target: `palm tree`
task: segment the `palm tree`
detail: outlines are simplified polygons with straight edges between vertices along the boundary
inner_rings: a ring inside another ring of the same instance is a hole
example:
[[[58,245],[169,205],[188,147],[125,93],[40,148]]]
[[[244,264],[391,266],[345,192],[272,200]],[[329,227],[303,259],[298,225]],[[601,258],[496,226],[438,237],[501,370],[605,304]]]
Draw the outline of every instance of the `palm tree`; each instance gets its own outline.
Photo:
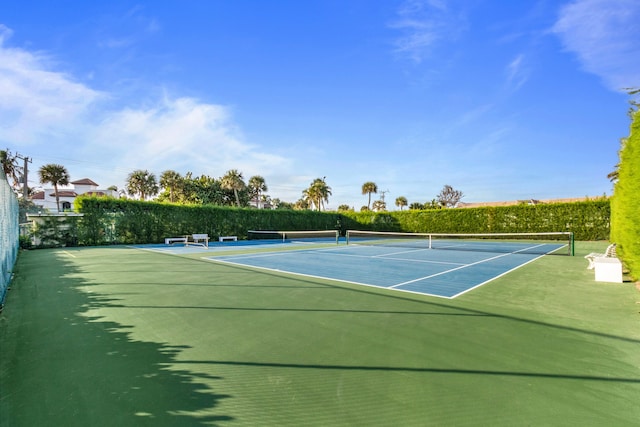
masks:
[[[238,191],[244,189],[246,185],[243,179],[242,173],[235,169],[231,169],[221,179],[221,185],[223,189],[233,190],[236,201],[237,206],[240,207],[240,202],[239,198]]]
[[[141,200],[145,200],[149,196],[157,195],[159,189],[155,175],[147,170],[136,170],[128,175],[127,182],[127,192],[132,195],[139,195]]]
[[[309,209],[310,205],[309,204],[309,199],[306,198],[305,190],[304,192],[303,190],[303,197],[296,201],[293,205],[293,209],[296,210],[304,210]]]
[[[175,202],[176,193],[181,186],[183,182],[183,178],[179,173],[172,170],[166,170],[161,174],[160,179],[160,186],[169,192],[169,200],[171,203]]]
[[[49,183],[53,185],[55,194],[57,210],[60,211],[58,188],[59,185],[69,185],[70,175],[64,166],[57,164],[47,164],[42,166],[41,166],[38,172],[39,173],[40,183],[45,184]]]
[[[400,196],[396,198],[395,203],[396,206],[400,207],[401,210],[408,205],[408,203],[407,198],[403,196]]]
[[[370,208],[371,202],[371,194],[373,193],[377,193],[378,189],[376,184],[373,182],[365,182],[362,186],[362,193],[363,195],[368,194],[368,203],[367,207]]]
[[[251,195],[256,201],[256,207],[260,208],[261,193],[268,191],[268,187],[267,186],[264,178],[260,176],[253,176],[248,180],[248,185],[249,191]]]
[[[316,210],[320,211],[323,206],[323,202],[328,202],[328,198],[331,194],[331,189],[326,183],[324,179],[316,178],[311,184],[309,188],[303,191],[304,197],[312,204],[316,206]]]

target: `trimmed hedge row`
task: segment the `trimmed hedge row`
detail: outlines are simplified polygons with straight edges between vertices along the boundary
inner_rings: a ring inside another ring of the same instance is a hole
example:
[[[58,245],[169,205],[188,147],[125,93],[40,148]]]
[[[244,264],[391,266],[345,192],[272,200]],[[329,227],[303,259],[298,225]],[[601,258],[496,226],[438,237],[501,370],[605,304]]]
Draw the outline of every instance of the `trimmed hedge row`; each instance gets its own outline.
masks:
[[[241,239],[246,238],[248,230],[311,230],[356,229],[382,231],[449,233],[484,233],[573,231],[576,240],[607,240],[609,236],[610,208],[608,200],[530,206],[526,205],[461,209],[418,210],[385,212],[353,212],[329,213],[304,210],[266,210],[213,206],[189,206],[108,198],[81,197],[76,200],[76,211],[84,215],[77,225],[77,243],[82,245],[162,243],[166,237],[198,233],[206,233],[213,237],[227,235],[234,235]]]
[[[638,219],[640,207],[640,110],[636,110],[633,114],[633,118],[629,137],[624,140],[620,151],[620,160],[618,172],[618,180],[615,186],[612,201],[612,241],[616,242],[618,254],[628,268],[632,278],[636,279],[640,278],[640,223]]]
[[[608,199],[568,203],[473,208],[397,211],[383,213],[365,212],[345,214],[363,229],[378,231],[428,232],[433,233],[507,233],[530,232],[573,232],[576,240],[605,240],[609,239],[610,217],[610,208]]]
[[[83,245],[159,243],[164,242],[165,237],[179,236],[195,233],[205,233],[212,237],[234,235],[241,239],[246,238],[249,229],[269,230],[321,230],[334,229],[339,215],[312,211],[274,210],[264,210],[206,205],[176,205],[161,203],[136,201],[121,199],[89,197],[76,198],[76,211],[84,215],[79,224],[79,243]]]

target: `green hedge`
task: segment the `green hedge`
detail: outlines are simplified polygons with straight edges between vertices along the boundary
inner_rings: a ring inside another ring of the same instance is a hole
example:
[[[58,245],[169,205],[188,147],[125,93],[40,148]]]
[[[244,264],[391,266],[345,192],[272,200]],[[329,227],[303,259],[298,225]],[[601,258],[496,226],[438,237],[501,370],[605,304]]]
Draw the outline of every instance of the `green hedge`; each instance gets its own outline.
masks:
[[[383,213],[365,212],[344,214],[361,229],[377,231],[428,232],[435,233],[505,233],[528,232],[556,232],[560,231],[573,232],[576,240],[605,240],[609,239],[610,217],[609,201],[605,198],[598,200],[570,203],[527,205],[455,209],[420,210],[398,211]]]
[[[457,209],[417,210],[386,212],[351,212],[331,213],[302,210],[260,210],[256,209],[197,205],[190,206],[95,197],[81,197],[76,200],[76,211],[83,214],[74,229],[77,235],[65,240],[82,245],[162,243],[166,237],[197,233],[206,233],[215,238],[222,235],[234,235],[242,239],[247,237],[247,230],[334,230],[339,222],[342,230],[351,229],[386,231],[449,233],[486,233],[566,231],[574,232],[576,240],[607,240],[609,236],[610,208],[607,199],[574,203]]]
[[[79,242],[83,245],[149,243],[163,243],[165,237],[177,236],[195,233],[206,233],[213,237],[231,235],[246,238],[248,229],[266,230],[334,230],[339,214],[310,211],[276,210],[261,210],[249,208],[239,208],[208,205],[176,205],[161,203],[136,201],[121,199],[89,197],[81,197],[76,200],[76,210],[84,215],[79,225]]]
[[[640,277],[640,223],[638,219],[640,215],[640,110],[635,110],[629,138],[624,140],[620,152],[620,160],[618,172],[618,180],[615,186],[611,204],[612,214],[612,241],[617,243],[617,252],[629,270],[631,276],[636,279]]]

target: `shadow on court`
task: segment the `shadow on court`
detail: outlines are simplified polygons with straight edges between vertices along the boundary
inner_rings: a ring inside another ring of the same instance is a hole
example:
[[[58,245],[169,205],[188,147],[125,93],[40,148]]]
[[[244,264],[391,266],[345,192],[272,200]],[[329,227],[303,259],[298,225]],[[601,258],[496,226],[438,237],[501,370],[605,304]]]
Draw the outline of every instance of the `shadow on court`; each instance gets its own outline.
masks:
[[[199,259],[127,249],[88,248],[24,253],[0,323],[0,426],[62,425],[76,426],[332,425],[556,425],[559,419],[569,425],[633,425],[639,414],[635,401],[640,385],[636,348],[640,341],[632,318],[617,314],[628,302],[621,289],[594,284],[579,259],[558,258],[545,261],[547,269],[521,269],[508,278],[463,298],[447,302],[425,296],[215,263]]]
[[[329,310],[282,308],[258,308],[252,309],[242,308],[198,307],[204,309],[247,310],[302,311],[318,311],[360,313],[373,313],[454,316],[489,317],[547,328],[555,329],[625,342],[634,343],[640,343],[639,339],[570,326],[557,324],[548,322],[470,308],[454,304],[448,304],[432,299],[425,300],[415,296],[407,296],[402,293],[383,288],[344,284],[338,281],[325,281],[321,282],[310,280],[297,276],[296,281],[300,283],[306,283],[310,289],[324,288],[328,290],[336,290],[393,300],[402,301],[441,310],[415,311],[391,311],[338,310],[333,309]],[[235,270],[240,274],[244,272],[270,277],[275,281],[282,276],[282,273],[276,273],[261,269],[257,270],[251,267],[239,265],[225,264],[225,267],[231,271]],[[236,287],[239,285],[223,285]],[[260,289],[267,286],[259,285]],[[305,286],[295,286],[300,289]]]
[[[218,381],[218,377],[196,374],[187,370],[167,369],[175,363],[176,356],[184,347],[133,340],[127,326],[97,317],[86,317],[87,311],[112,306],[116,300],[83,292],[78,288],[91,285],[75,277],[78,272],[64,257],[52,257],[49,251],[35,251],[22,255],[18,273],[7,299],[7,305],[0,318],[0,344],[2,348],[0,360],[0,426],[94,426],[101,425],[126,426],[189,426],[214,425],[231,417],[205,413],[230,396],[215,393],[206,383]]]

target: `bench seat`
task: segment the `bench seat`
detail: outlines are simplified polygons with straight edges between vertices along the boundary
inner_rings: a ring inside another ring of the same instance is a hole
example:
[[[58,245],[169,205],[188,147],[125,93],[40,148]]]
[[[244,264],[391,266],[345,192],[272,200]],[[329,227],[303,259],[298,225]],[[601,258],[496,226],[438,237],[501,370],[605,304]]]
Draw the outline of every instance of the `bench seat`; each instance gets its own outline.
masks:
[[[186,244],[189,245],[199,245],[204,247],[208,247],[209,242],[209,238],[208,234],[193,234],[190,236],[192,240],[187,240]]]
[[[187,237],[172,237],[168,238],[165,238],[165,244],[168,245],[172,244],[173,243],[187,243]]]
[[[587,268],[590,269],[594,269],[595,265],[594,263],[596,258],[617,258],[616,249],[616,244],[614,243],[609,245],[604,253],[591,253],[583,257],[588,260],[589,264]]]
[[[231,241],[237,241],[237,236],[220,236],[218,240],[220,241],[218,242]]]

